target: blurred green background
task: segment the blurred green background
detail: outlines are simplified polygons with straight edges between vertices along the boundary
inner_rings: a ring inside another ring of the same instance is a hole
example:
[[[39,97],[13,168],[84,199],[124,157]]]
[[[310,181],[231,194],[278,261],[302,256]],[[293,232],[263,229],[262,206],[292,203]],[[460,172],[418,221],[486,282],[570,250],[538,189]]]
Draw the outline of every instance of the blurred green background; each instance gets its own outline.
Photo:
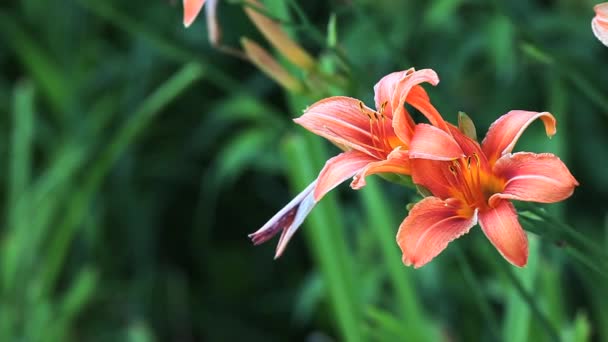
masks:
[[[412,190],[373,177],[366,188],[356,192],[342,185],[319,204],[280,260],[273,261],[275,240],[254,248],[247,238],[317,175],[325,160],[339,150],[290,121],[319,97],[318,93],[289,94],[251,65],[211,48],[203,15],[187,31],[181,24],[181,1],[66,0],[62,1],[23,0],[4,2],[0,8],[0,182],[3,223],[0,227],[0,341],[278,341],[438,341],[554,341],[608,341],[608,277],[594,266],[605,261],[589,257],[584,250],[531,233],[530,264],[524,269],[513,268],[495,251],[478,228],[457,241],[431,263],[419,270],[404,267],[394,237],[409,203],[417,200]],[[325,1],[267,0],[268,11],[285,22],[285,28],[317,58],[328,76],[348,80],[346,88],[329,88],[331,94],[355,96],[372,105],[374,83],[387,73],[412,67],[436,69],[442,82],[436,87],[426,87],[436,108],[454,124],[458,110],[467,112],[476,123],[481,137],[493,120],[512,109],[550,111],[558,118],[558,134],[549,141],[538,123],[531,126],[516,149],[558,153],[581,184],[572,198],[558,205],[544,206],[552,215],[596,242],[602,252],[608,245],[608,134],[608,49],[597,41],[589,28],[595,2],[578,0],[512,1],[450,0],[424,1],[360,0]],[[219,14],[225,45],[236,47],[244,35],[271,49],[244,14],[239,1],[220,1]],[[305,81],[307,75],[291,67],[295,75]]]

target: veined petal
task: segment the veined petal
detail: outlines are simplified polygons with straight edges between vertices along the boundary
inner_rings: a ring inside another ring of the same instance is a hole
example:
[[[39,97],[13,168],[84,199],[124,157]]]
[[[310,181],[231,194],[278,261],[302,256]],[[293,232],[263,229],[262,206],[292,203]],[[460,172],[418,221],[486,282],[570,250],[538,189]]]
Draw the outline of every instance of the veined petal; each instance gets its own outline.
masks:
[[[395,86],[393,93],[387,101],[392,110],[393,120],[393,128],[397,137],[399,137],[404,143],[409,144],[411,138],[413,133],[414,123],[411,117],[405,108],[404,104],[410,101],[409,95],[412,91],[418,95],[412,97],[413,101],[420,107],[424,99],[420,97],[421,92],[425,94],[424,89],[418,84],[425,83],[429,83],[434,86],[439,83],[439,79],[436,73],[431,69],[424,69],[416,71],[412,68],[407,71],[404,77]],[[426,100],[430,103],[427,95]]]
[[[494,206],[502,199],[511,199],[523,201],[530,201],[544,203],[552,203],[561,201],[571,196],[578,183],[569,171],[567,167],[559,158],[552,154],[546,153],[539,154],[524,152],[512,154],[507,154],[498,159],[494,166],[494,174],[497,176],[506,180],[504,190],[500,193],[495,194],[490,197],[489,202],[490,206]]]
[[[364,106],[361,101],[354,98],[339,96],[335,96],[317,102],[306,109],[301,117],[294,119],[294,121],[313,133],[321,136],[340,146],[344,146],[367,153],[374,156],[378,149],[373,146],[372,137],[369,130],[370,124],[366,111],[373,112],[370,108]]]
[[[205,0],[183,0],[183,23],[185,27],[189,27],[197,17],[205,2]]]
[[[375,105],[377,109],[384,107],[385,111],[385,115],[392,117],[392,107],[390,101],[395,88],[397,83],[413,69],[409,69],[405,70],[391,73],[381,78],[373,87],[374,91],[374,99]]]
[[[381,173],[389,173],[409,175],[411,174],[408,152],[398,147],[390,153],[385,160],[373,162],[364,167],[363,170],[356,174],[351,184],[351,188],[355,189],[359,189],[366,185],[365,177],[372,174]]]
[[[596,5],[594,8],[596,15],[592,21],[592,30],[595,35],[604,45],[608,46],[608,2],[607,2]]]
[[[364,153],[354,150],[349,150],[351,151],[344,152],[328,160],[319,175],[317,185],[314,191],[314,198],[317,202],[328,192],[347,179],[352,177],[363,169],[369,164],[377,160]]]
[[[546,134],[550,137],[556,133],[556,120],[549,112],[535,112],[519,110],[513,110],[502,116],[491,125],[486,136],[481,145],[482,149],[491,165],[501,156],[512,151],[517,141],[525,129],[535,120],[540,118],[543,122],[545,126]]]
[[[444,201],[436,197],[426,197],[414,206],[408,215],[402,223],[397,234],[397,242],[403,254],[403,261],[406,266],[412,265],[417,268],[422,266],[430,261],[447,247],[448,243],[468,232],[477,222],[477,215],[474,213],[472,217],[463,217],[458,215],[459,205],[454,201]]]
[[[290,239],[297,230],[307,216],[317,203],[314,199],[313,193],[318,181],[315,180],[275,215],[261,228],[257,231],[249,235],[256,246],[269,240],[280,231],[282,232],[275,254],[275,259],[281,256]]]
[[[477,155],[477,158],[480,164],[481,169],[485,172],[490,172],[491,170],[487,159],[478,142],[462,133],[458,127],[448,124],[452,136],[457,143],[460,147],[465,155],[468,156]]]
[[[400,82],[415,71],[414,67],[410,69],[391,73],[385,76],[376,83],[374,87],[374,97],[376,109],[384,108],[384,114],[389,117],[393,117],[393,104],[392,100],[396,89]]]
[[[511,203],[506,200],[502,200],[493,208],[483,212],[479,212],[479,223],[484,233],[495,247],[502,255],[505,259],[514,265],[521,267],[526,265],[528,257],[528,242],[526,234],[519,223],[515,209]]]
[[[410,158],[418,158],[444,161],[457,159],[465,156],[461,148],[451,135],[449,133],[438,128],[427,124],[417,124],[414,135],[410,144],[409,154]]]
[[[449,170],[450,162],[415,158],[410,158],[410,165],[413,182],[422,186],[429,190],[437,197],[444,199],[446,199],[453,196],[452,191],[451,181],[453,177]]]

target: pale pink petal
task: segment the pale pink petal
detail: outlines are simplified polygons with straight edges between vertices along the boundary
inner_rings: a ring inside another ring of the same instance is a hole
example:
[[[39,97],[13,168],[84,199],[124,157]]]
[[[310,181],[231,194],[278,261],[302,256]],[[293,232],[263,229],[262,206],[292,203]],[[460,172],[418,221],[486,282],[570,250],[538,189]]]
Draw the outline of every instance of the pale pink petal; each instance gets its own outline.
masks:
[[[526,128],[535,120],[540,118],[543,122],[545,126],[546,134],[550,137],[556,133],[556,120],[549,112],[534,112],[518,110],[513,110],[502,116],[491,125],[486,136],[481,145],[483,150],[487,157],[488,161],[492,164],[501,156],[512,151],[517,141]]]
[[[189,27],[197,17],[205,2],[205,0],[183,0],[183,23],[185,27]]]
[[[592,21],[592,30],[595,35],[604,45],[608,46],[608,2],[599,4],[594,7],[596,14]]]
[[[368,114],[372,115],[374,111],[367,107],[360,101],[354,98],[339,96],[335,96],[317,102],[306,109],[301,117],[294,119],[294,121],[310,131],[327,139],[340,146],[345,146],[368,154],[377,157],[379,149],[375,147],[370,132],[370,121]]]
[[[404,79],[415,71],[414,68],[409,68],[411,69],[391,73],[385,76],[379,81],[378,81],[374,87],[374,97],[376,109],[381,110],[379,109],[384,108],[384,114],[387,116],[392,118],[393,111],[392,102],[393,97],[396,88],[400,81]]]
[[[552,154],[547,153],[539,154],[524,152],[512,154],[507,154],[498,159],[494,166],[494,174],[498,177],[506,180],[505,186],[503,191],[492,196],[489,201],[490,205],[493,206],[501,199],[511,199],[523,201],[528,201],[544,203],[551,203],[561,201],[571,196],[578,183],[569,171],[567,167],[559,158]]]
[[[451,135],[449,133],[438,128],[427,124],[418,124],[415,129],[415,133],[410,144],[409,153],[410,158],[418,158],[434,160],[452,160],[463,157],[465,156],[461,148]]]
[[[515,209],[509,201],[504,200],[497,203],[497,206],[492,209],[478,213],[479,217],[479,223],[486,236],[507,261],[515,265],[521,267],[526,265],[528,257],[528,242],[526,234],[519,223]]]
[[[205,14],[207,25],[208,38],[211,45],[215,47],[220,46],[220,42],[222,37],[222,32],[218,21],[217,12],[218,0],[208,0],[207,5],[205,9]]]
[[[282,232],[275,254],[275,259],[281,256],[290,239],[303,222],[306,217],[317,203],[314,199],[313,192],[318,182],[315,180],[275,215],[261,228],[257,231],[249,235],[255,246],[267,241],[279,232]]]
[[[468,232],[477,222],[477,216],[474,211],[472,217],[464,217],[457,215],[460,208],[456,201],[451,201],[447,202],[435,197],[426,197],[414,206],[408,215],[402,223],[397,234],[397,242],[403,254],[402,258],[405,265],[409,266],[412,265],[417,268],[422,266],[430,261],[447,247],[448,243]]]
[[[387,101],[392,110],[393,120],[393,126],[396,136],[400,138],[405,144],[409,144],[413,131],[413,120],[405,108],[404,103],[414,101],[411,104],[422,108],[425,101],[430,105],[428,97],[425,98],[420,94],[425,93],[423,88],[418,84],[425,83],[429,83],[434,86],[439,83],[439,79],[436,73],[431,69],[424,69],[417,71],[410,69],[406,71],[405,77],[401,79],[395,87],[393,93]],[[410,97],[410,92],[414,92],[415,96]]]
[[[352,189],[359,189],[366,185],[365,177],[372,174],[381,173],[389,173],[407,175],[411,174],[408,151],[402,150],[398,147],[389,154],[386,160],[378,161],[369,164],[363,168],[363,170],[356,174],[351,184]]]
[[[318,182],[314,192],[314,198],[317,202],[328,192],[346,180],[352,177],[357,173],[364,169],[366,165],[377,160],[364,153],[354,150],[349,150],[351,151],[344,152],[328,160],[318,177]]]

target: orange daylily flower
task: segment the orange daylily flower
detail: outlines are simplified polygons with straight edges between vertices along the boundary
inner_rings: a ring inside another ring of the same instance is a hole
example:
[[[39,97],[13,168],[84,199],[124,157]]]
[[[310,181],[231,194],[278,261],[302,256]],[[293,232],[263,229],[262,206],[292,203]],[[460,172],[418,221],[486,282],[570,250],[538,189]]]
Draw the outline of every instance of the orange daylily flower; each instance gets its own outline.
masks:
[[[185,27],[189,27],[194,21],[200,12],[206,0],[183,0],[183,23]]]
[[[451,125],[445,130],[425,124],[418,124],[410,146],[410,164],[413,181],[427,188],[434,195],[425,198],[414,206],[399,228],[397,241],[403,253],[403,263],[417,268],[429,262],[447,247],[448,243],[466,233],[478,222],[488,238],[506,260],[519,267],[526,265],[528,256],[528,244],[526,234],[518,222],[517,212],[510,200],[550,203],[561,201],[569,197],[578,183],[561,160],[553,154],[545,153],[538,154],[526,152],[511,153],[520,135],[536,118],[543,121],[547,135],[552,136],[556,131],[556,119],[549,113],[512,110],[493,123],[481,145]],[[445,150],[459,149],[462,157],[454,158]]]
[[[256,245],[265,242],[278,233],[282,232],[277,248],[275,258],[281,255],[289,240],[318,201],[328,192],[344,181],[354,176],[351,187],[357,190],[365,185],[365,176],[377,173],[392,173],[410,175],[410,167],[408,155],[409,145],[415,130],[415,123],[403,105],[408,103],[425,115],[433,125],[447,129],[447,125],[432,105],[426,92],[420,84],[424,82],[436,85],[439,81],[435,71],[428,69],[416,71],[412,69],[390,74],[381,79],[374,87],[376,111],[354,98],[339,96],[328,98],[317,102],[305,110],[304,114],[294,121],[310,131],[327,139],[345,151],[327,161],[317,179],[313,182],[255,233],[249,235]],[[453,158],[460,156],[461,150],[453,150]]]
[[[607,2],[596,5],[594,8],[596,15],[592,20],[592,29],[595,35],[604,45],[608,46],[608,2]]]

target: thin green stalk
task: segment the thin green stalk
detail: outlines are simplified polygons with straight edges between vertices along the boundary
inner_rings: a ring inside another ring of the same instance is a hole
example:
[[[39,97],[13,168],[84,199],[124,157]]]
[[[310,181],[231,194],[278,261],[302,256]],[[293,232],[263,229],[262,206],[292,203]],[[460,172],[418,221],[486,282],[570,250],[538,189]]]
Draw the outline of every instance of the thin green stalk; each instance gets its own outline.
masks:
[[[16,283],[15,279],[23,264],[23,251],[27,249],[29,236],[27,229],[28,219],[28,209],[30,205],[27,189],[29,185],[32,166],[32,158],[34,123],[34,89],[32,84],[27,82],[17,84],[15,91],[12,118],[13,122],[9,160],[8,201],[6,216],[10,234],[3,244],[2,277],[2,284],[4,289],[13,288]]]
[[[520,218],[522,224],[525,229],[553,242],[559,245],[562,244],[570,240],[563,236],[565,235],[556,229],[552,229],[538,228],[539,221],[531,219],[525,216],[521,215]],[[607,278],[608,276],[608,268],[599,266],[598,262],[604,257],[600,256],[589,256],[588,253],[583,253],[579,250],[580,248],[568,243],[562,247],[566,252],[571,254],[575,259],[592,270]]]
[[[537,46],[531,43],[525,43],[520,46],[521,50],[529,57],[537,62],[549,66],[554,71],[560,74],[577,88],[579,89],[582,95],[587,97],[592,102],[602,109],[601,113],[608,116],[608,101],[605,95],[595,87],[579,73],[573,70],[577,70],[576,68],[565,66],[566,63],[556,61],[552,56],[556,56],[556,54],[551,54],[543,50]]]
[[[526,209],[532,212],[537,215],[541,218],[549,223],[553,229],[558,228],[560,232],[564,233],[563,236],[569,240],[567,241],[577,244],[581,244],[586,248],[590,250],[598,256],[600,256],[604,259],[603,261],[605,262],[608,255],[599,245],[560,220],[556,219],[551,215],[541,208],[534,205],[527,205]]]
[[[368,226],[376,236],[388,273],[397,301],[398,311],[402,313],[403,325],[406,326],[412,340],[420,340],[428,337],[432,328],[427,320],[414,285],[413,269],[405,267],[402,262],[395,236],[397,231],[398,225],[390,205],[382,195],[377,180],[369,177],[365,188],[360,191],[362,197],[367,218],[369,222]],[[405,209],[402,215],[406,215]]]
[[[586,255],[580,251],[574,248],[566,246],[565,248],[566,252],[570,254],[574,258],[587,267],[601,275],[607,279],[608,279],[608,269],[598,267],[598,264]]]
[[[530,340],[531,326],[530,318],[531,314],[531,308],[525,298],[519,293],[522,289],[529,293],[529,291],[533,291],[536,286],[540,255],[540,245],[537,237],[529,235],[529,261],[525,268],[519,270],[516,274],[509,268],[510,276],[514,277],[518,282],[517,286],[522,286],[516,292],[512,287],[507,295],[506,310],[503,325],[503,340],[517,342],[519,341],[524,342]]]
[[[187,48],[181,46],[173,40],[164,37],[138,21],[133,20],[134,16],[123,13],[112,6],[112,4],[106,1],[90,0],[78,0],[79,4],[101,18],[106,20],[114,25],[118,28],[134,36],[143,38],[166,57],[181,63],[197,63],[206,70],[206,78],[223,90],[233,94],[237,92],[248,93],[252,92],[246,88],[241,81],[221,71],[221,69],[215,66],[203,56]]]
[[[294,10],[299,20],[308,32],[312,38],[316,40],[318,44],[323,45],[325,42],[325,37],[323,33],[312,24],[305,12],[300,6],[297,1],[292,0],[288,0],[289,3]]]
[[[71,88],[72,86],[65,74],[53,59],[48,55],[48,51],[35,39],[25,30],[25,26],[15,20],[15,18],[0,11],[0,36],[5,37],[3,45],[8,44],[23,65],[29,76],[34,79],[53,108],[53,113],[60,119],[65,118],[66,110],[71,102],[70,97],[74,93]]]
[[[500,327],[496,316],[489,303],[487,296],[485,296],[479,281],[476,277],[470,264],[466,257],[465,253],[459,245],[456,245],[458,260],[465,283],[472,290],[467,293],[472,294],[479,307],[479,309],[485,320],[488,321],[490,333],[495,341],[499,341],[500,339],[499,333]]]
[[[77,227],[81,223],[85,216],[91,200],[108,172],[126,149],[165,107],[196,81],[203,77],[205,70],[196,64],[192,63],[186,65],[159,87],[147,98],[142,103],[132,116],[128,120],[116,133],[110,141],[92,167],[82,187],[76,191],[70,203],[68,211],[64,218],[60,223],[55,234],[52,238],[48,247],[49,253],[42,276],[41,285],[42,293],[48,293],[54,284]]]
[[[360,321],[361,311],[357,299],[354,280],[352,258],[347,254],[346,239],[342,224],[338,224],[340,215],[336,201],[329,195],[315,208],[308,218],[303,229],[325,282],[336,320],[343,340],[348,341],[361,341]],[[306,139],[300,136],[292,136],[284,144],[284,154],[289,166],[289,176],[293,189],[298,191],[306,186],[317,177],[317,171],[315,165],[322,166],[324,161],[322,156],[315,156],[314,145],[321,146],[317,138]]]
[[[14,220],[15,210],[20,196],[25,193],[30,180],[32,164],[32,153],[34,130],[34,86],[29,82],[22,82],[17,85],[15,91],[13,117],[13,125],[11,141],[10,170],[10,177],[8,187],[8,201],[12,209],[9,213],[10,221]]]
[[[550,339],[554,341],[559,341],[559,335],[556,329],[540,309],[535,299],[522,282],[514,273],[513,266],[502,260],[496,260],[495,262],[513,285],[521,297],[527,304],[534,316],[543,327],[549,336]]]

